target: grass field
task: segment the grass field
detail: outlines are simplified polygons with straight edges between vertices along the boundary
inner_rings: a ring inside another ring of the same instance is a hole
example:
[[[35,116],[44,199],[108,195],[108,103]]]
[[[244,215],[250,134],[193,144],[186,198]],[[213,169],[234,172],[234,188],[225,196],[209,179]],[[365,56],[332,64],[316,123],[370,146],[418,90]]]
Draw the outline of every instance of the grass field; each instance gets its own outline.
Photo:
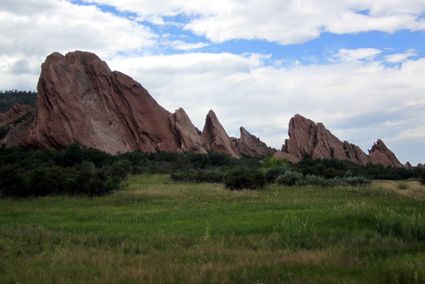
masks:
[[[388,182],[375,182],[368,188],[318,188],[314,187],[288,188],[273,185],[262,191],[229,192],[220,184],[174,184],[165,176],[131,176],[127,189],[108,196],[94,198],[65,196],[18,200],[6,199],[0,200],[0,283],[246,283],[425,283],[425,205],[423,199],[425,188],[414,182],[408,182],[407,186]]]

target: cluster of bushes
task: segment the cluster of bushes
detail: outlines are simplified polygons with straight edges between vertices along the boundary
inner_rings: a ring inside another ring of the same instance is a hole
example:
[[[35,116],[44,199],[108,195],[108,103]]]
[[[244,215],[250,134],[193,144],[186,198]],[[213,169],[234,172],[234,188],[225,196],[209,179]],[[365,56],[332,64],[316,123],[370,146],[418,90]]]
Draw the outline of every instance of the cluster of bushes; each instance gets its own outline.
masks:
[[[225,184],[226,188],[233,190],[252,189],[263,189],[266,183],[266,178],[264,174],[261,170],[255,169],[236,169],[228,172],[225,176]]]
[[[293,185],[302,186],[306,186],[310,185],[319,186],[364,186],[370,184],[370,180],[366,178],[358,176],[334,177],[336,178],[327,179],[321,176],[309,175],[305,175],[305,177],[302,173],[296,172],[288,171],[283,174],[277,177],[276,182],[278,184],[288,186],[295,186]]]
[[[416,168],[412,169],[400,168],[385,167],[381,165],[371,165],[371,164],[364,166],[358,165],[348,161],[319,159],[315,160],[307,159],[300,162],[293,166],[293,169],[306,175],[322,176],[329,179],[338,177],[351,176],[362,176],[371,179],[377,179],[400,180],[411,178],[419,178],[425,174],[425,169]]]
[[[15,197],[44,196],[54,194],[65,194],[76,195],[81,194],[90,196],[107,194],[112,191],[120,188],[122,183],[126,178],[131,169],[131,164],[129,161],[121,160],[100,151],[91,149],[84,149],[75,144],[62,151],[44,150],[0,149],[0,197]]]
[[[0,196],[41,196],[51,194],[78,194],[97,195],[104,194],[119,188],[121,183],[129,173],[165,173],[172,174],[173,179],[181,181],[200,182],[224,182],[224,172],[233,168],[237,168],[243,165],[249,168],[257,168],[261,165],[259,159],[233,159],[227,155],[213,152],[206,154],[184,153],[169,153],[165,152],[153,153],[134,152],[113,156],[98,150],[84,148],[74,144],[61,151],[54,150],[0,149]]]
[[[0,166],[0,197],[17,197],[40,196],[59,194],[82,195],[94,196],[97,195],[103,195],[120,188],[122,182],[127,176],[129,164],[123,161],[114,162],[110,167],[96,168],[93,163],[85,161],[79,165],[68,167],[61,167],[56,165],[39,167],[34,169],[30,169],[20,168],[15,165]]]
[[[225,154],[213,152],[210,152],[206,154],[188,153],[175,153],[165,152],[153,153],[133,152],[117,156],[118,159],[125,159],[130,161],[133,166],[133,173],[162,173],[166,174],[173,173],[186,172],[192,170],[205,170],[209,171],[220,170],[225,171],[230,168],[234,168],[243,166],[250,168],[256,168],[260,167],[260,160],[249,158],[235,159]]]

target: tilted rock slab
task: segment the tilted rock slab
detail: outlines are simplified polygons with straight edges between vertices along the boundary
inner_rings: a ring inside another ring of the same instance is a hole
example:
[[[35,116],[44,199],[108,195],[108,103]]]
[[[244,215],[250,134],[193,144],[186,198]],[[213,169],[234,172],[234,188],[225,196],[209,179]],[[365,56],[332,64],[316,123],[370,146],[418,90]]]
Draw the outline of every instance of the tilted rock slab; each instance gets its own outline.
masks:
[[[180,108],[172,114],[158,104],[140,84],[125,74],[110,70],[106,63],[94,54],[88,52],[76,51],[68,53],[64,56],[58,53],[54,53],[48,56],[43,64],[38,85],[37,109],[34,120],[30,126],[23,143],[27,146],[39,148],[53,148],[60,149],[74,143],[87,147],[95,148],[111,154],[130,152],[134,151],[153,152],[165,151],[170,152],[188,152],[205,153],[209,151],[215,151],[231,155],[236,158],[240,157],[240,152],[235,142],[231,140],[212,110],[207,116],[203,132],[199,131],[192,123],[184,110]],[[240,140],[245,155],[258,155],[263,153],[258,143],[254,143],[243,133]]]
[[[370,163],[393,167],[402,167],[402,165],[391,151],[384,144],[381,139],[373,146],[368,155],[362,151],[359,147],[346,141],[342,141],[334,135],[321,123],[317,123],[298,114],[290,120],[288,133],[289,137],[285,142],[282,148],[282,153],[275,154],[275,157],[289,160],[293,162],[307,158],[316,159],[332,159],[350,161],[356,164],[362,165],[366,165]]]
[[[400,163],[400,162],[395,155],[385,144],[381,139],[378,139],[376,143],[372,146],[371,150],[369,150],[369,155],[370,163],[377,165],[381,165],[389,167],[396,167],[400,168],[405,166],[404,165]]]

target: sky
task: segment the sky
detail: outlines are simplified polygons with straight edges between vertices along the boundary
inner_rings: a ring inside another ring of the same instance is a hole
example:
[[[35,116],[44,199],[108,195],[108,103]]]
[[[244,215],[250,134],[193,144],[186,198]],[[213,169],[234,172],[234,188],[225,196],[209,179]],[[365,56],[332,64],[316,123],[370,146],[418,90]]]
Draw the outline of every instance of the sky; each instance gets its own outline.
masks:
[[[69,0],[0,0],[0,89],[36,90],[40,67],[46,56],[55,51],[65,54],[76,49],[94,52],[107,62],[111,69],[126,73],[142,84],[161,105],[170,111],[183,107],[196,126],[202,130],[207,110],[213,109],[230,136],[239,137],[239,127],[243,126],[271,146],[280,149],[287,136],[289,118],[298,113],[317,122],[322,122],[338,137],[358,145],[366,152],[378,138],[382,138],[402,162],[409,161],[414,164],[425,161],[425,0],[217,0],[213,1],[197,0]]]

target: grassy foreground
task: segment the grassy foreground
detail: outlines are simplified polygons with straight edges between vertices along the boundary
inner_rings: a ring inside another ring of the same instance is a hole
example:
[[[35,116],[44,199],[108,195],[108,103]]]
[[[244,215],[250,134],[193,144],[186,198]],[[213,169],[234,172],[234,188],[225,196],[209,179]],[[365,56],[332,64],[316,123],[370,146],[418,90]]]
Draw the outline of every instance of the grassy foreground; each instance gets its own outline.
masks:
[[[17,200],[8,199],[0,200],[0,283],[243,283],[425,283],[425,208],[423,198],[417,198],[417,194],[399,194],[398,191],[419,192],[425,189],[417,183],[399,186],[380,182],[366,188],[288,188],[271,185],[265,191],[233,192],[227,190],[220,184],[179,184],[170,182],[167,176],[134,176],[129,179],[128,189],[108,196],[93,198],[64,196]]]

